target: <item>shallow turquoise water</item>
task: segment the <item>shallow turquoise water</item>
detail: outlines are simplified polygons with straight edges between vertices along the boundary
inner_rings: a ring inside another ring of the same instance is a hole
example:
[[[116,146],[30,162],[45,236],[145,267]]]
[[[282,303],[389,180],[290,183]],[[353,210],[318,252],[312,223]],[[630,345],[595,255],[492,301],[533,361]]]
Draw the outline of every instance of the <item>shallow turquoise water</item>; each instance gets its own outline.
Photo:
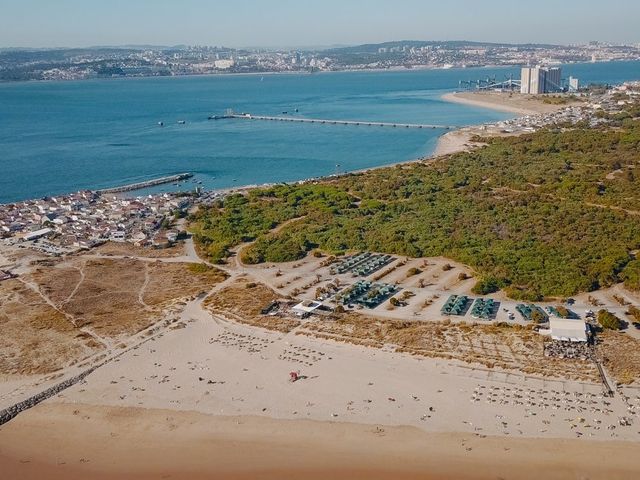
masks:
[[[342,172],[398,162],[429,154],[443,130],[412,130],[375,127],[305,124],[288,124],[239,120],[207,121],[207,115],[223,113],[226,108],[258,114],[277,115],[299,109],[298,115],[317,118],[435,124],[467,125],[509,118],[508,114],[443,102],[440,95],[457,88],[459,80],[508,75],[517,69],[501,68],[425,71],[340,73],[304,75],[227,76],[99,80],[71,82],[9,83],[0,85],[0,203],[69,192],[84,188],[103,188],[181,172],[193,172],[206,188],[296,180],[335,173],[337,164]],[[640,62],[566,65],[564,75],[576,75],[584,81],[613,83],[640,77]],[[175,188],[170,186],[156,187],[154,191]]]

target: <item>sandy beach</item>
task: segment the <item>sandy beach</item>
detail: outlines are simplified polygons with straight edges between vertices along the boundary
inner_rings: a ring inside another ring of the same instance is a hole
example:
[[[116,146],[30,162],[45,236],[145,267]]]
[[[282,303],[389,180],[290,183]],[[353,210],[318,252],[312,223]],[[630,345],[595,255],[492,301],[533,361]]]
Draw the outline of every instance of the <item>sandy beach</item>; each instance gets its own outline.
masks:
[[[474,146],[470,143],[470,139],[475,135],[480,133],[480,127],[473,127],[471,128],[464,128],[449,132],[439,137],[437,144],[434,151],[431,156],[433,158],[469,150]]]
[[[218,316],[211,318],[196,301],[188,303],[182,314],[185,328],[170,328],[104,366],[78,384],[0,427],[0,466],[14,478],[78,478],[171,478],[387,478],[540,478],[630,478],[640,470],[640,459],[633,455],[640,435],[637,425],[621,427],[617,419],[627,414],[628,402],[640,408],[638,389],[628,389],[627,397],[605,398],[599,384],[537,378],[444,360],[420,358],[386,349],[375,349],[247,327]],[[301,381],[289,382],[290,371],[300,371]]]
[[[302,420],[287,421],[251,416],[213,416],[200,413],[153,409],[90,406],[82,404],[53,404],[41,406],[0,430],[0,464],[4,478],[37,479],[107,479],[124,478],[141,480],[167,478],[212,479],[322,479],[326,478],[347,479],[470,479],[499,478],[512,479],[559,478],[620,479],[631,478],[637,473],[639,464],[634,444],[622,442],[584,442],[572,440],[547,441],[484,437],[455,433],[425,433],[412,427],[386,427]]]
[[[450,102],[457,103],[500,111],[514,113],[520,116],[541,114],[546,113],[551,113],[564,107],[567,105],[546,104],[538,97],[516,93],[511,93],[487,91],[479,92],[475,91],[469,92],[454,92],[443,95],[443,99]]]
[[[537,115],[555,112],[565,107],[567,105],[545,104],[540,98],[524,95],[518,93],[466,91],[467,92],[453,92],[445,94],[441,98],[445,101],[516,114],[518,116]],[[439,138],[435,150],[431,156],[436,157],[468,150],[479,145],[469,142],[474,135],[486,136],[500,136],[506,134],[492,126],[480,126],[464,127],[454,131],[446,133]]]

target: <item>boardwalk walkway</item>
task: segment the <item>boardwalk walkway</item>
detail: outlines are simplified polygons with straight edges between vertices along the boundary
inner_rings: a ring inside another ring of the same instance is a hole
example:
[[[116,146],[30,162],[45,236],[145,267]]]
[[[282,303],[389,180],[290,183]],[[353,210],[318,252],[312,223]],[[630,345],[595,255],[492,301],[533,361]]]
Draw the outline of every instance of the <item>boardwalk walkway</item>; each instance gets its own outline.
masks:
[[[232,114],[224,117],[227,118],[251,120],[272,121],[306,123],[318,124],[343,125],[381,127],[422,129],[444,129],[449,130],[458,128],[459,127],[447,125],[424,124],[402,123],[363,121],[343,120],[317,119],[312,118],[292,117],[268,116],[263,115],[241,114]]]

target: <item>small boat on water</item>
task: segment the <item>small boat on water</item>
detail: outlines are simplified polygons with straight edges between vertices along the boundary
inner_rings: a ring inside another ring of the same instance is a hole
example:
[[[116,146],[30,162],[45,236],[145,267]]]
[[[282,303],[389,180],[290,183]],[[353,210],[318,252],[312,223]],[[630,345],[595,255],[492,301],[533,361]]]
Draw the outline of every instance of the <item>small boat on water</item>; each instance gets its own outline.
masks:
[[[181,125],[183,125],[187,122],[184,120],[179,120],[177,123]]]
[[[164,126],[164,122],[160,121],[159,123],[158,121],[158,125],[162,127]]]

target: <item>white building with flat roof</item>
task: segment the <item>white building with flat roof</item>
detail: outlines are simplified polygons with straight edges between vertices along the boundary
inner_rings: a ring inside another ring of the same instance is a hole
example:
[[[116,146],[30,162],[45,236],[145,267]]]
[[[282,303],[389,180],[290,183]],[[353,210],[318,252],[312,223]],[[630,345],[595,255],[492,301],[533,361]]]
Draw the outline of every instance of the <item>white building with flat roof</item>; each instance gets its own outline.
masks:
[[[587,326],[583,319],[568,319],[557,317],[552,315],[549,320],[552,339],[560,341],[581,342],[587,342]]]

